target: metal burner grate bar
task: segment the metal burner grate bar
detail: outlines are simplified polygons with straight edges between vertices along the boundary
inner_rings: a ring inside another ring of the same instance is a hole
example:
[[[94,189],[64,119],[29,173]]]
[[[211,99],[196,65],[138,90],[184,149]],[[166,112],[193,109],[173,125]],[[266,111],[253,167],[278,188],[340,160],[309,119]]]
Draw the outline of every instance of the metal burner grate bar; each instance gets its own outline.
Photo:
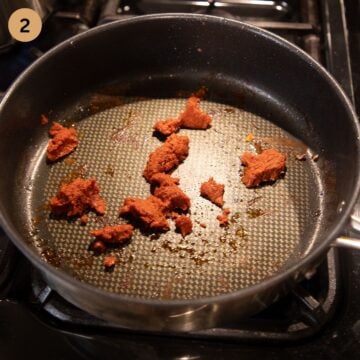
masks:
[[[326,48],[326,65],[328,69],[341,85],[351,101],[355,104],[354,97],[354,91],[352,79],[351,61],[350,59],[348,39],[348,33],[345,16],[345,9],[343,1],[334,1],[326,0],[321,2],[322,6],[324,39]]]

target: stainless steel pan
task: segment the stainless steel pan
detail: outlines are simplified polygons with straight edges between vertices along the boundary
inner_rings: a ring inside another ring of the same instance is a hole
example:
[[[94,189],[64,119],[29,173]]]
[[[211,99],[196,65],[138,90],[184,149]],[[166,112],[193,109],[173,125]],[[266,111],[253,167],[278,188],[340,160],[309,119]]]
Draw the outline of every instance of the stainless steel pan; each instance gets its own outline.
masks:
[[[209,16],[169,14],[158,16],[146,16],[102,26],[73,38],[51,50],[26,71],[10,89],[0,107],[1,168],[0,191],[1,223],[8,235],[26,256],[39,268],[50,285],[69,301],[97,316],[129,327],[143,329],[191,330],[217,325],[258,311],[286,291],[308,271],[318,264],[334,241],[351,243],[341,235],[353,209],[359,192],[359,129],[356,116],[343,92],[330,75],[301,50],[272,34],[242,23]],[[152,133],[152,125],[156,120],[177,115],[184,108],[187,95],[202,87],[206,87],[207,95],[201,104],[202,109],[214,115],[212,127],[206,131],[180,130],[190,138],[190,155],[173,174],[180,178],[180,186],[192,199],[191,216],[194,222],[194,232],[185,239],[172,231],[155,238],[137,231],[127,246],[108,250],[119,257],[120,262],[112,273],[103,271],[102,256],[95,257],[88,249],[92,239],[88,231],[105,223],[121,223],[117,210],[125,197],[147,197],[150,188],[141,175],[149,153],[162,143]],[[54,219],[45,205],[63,182],[80,173],[96,178],[109,207],[104,218],[92,215],[88,226],[80,226],[79,222]],[[254,151],[257,146],[277,148],[288,155],[286,176],[272,185],[253,190],[246,189],[240,181],[240,156],[245,150]],[[40,114],[47,114],[50,119],[77,126],[80,134],[80,145],[68,160],[49,165],[46,161],[47,128],[40,125]],[[211,176],[225,184],[225,200],[232,213],[229,228],[220,228],[216,218],[220,210],[199,196],[200,184]],[[254,133],[256,144],[245,141],[248,133]],[[306,152],[307,161],[297,161],[295,156]]]

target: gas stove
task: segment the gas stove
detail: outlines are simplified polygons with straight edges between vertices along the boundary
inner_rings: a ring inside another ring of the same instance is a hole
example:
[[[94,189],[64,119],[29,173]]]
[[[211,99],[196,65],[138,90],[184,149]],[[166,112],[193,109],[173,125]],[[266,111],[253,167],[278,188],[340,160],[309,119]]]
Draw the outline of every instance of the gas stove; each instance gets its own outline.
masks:
[[[241,321],[235,321],[225,327],[187,333],[141,332],[105,322],[90,315],[68,303],[47,285],[41,276],[15,248],[1,231],[0,234],[0,357],[4,359],[16,359],[32,356],[42,359],[102,358],[179,359],[230,359],[241,357],[278,359],[296,356],[305,359],[344,359],[350,357],[360,349],[360,305],[357,300],[360,294],[360,254],[353,250],[331,249],[323,263],[290,293],[260,313]],[[227,1],[145,0],[132,1],[94,0],[68,0],[57,2],[52,13],[44,23],[42,34],[32,43],[13,44],[0,54],[0,94],[5,92],[18,75],[46,51],[65,39],[99,25],[144,14],[170,12],[184,12],[201,13],[241,20],[274,32],[301,47],[330,71],[356,105],[360,106],[359,74],[355,65],[360,61],[359,51],[360,45],[355,18],[359,8],[356,1],[344,2],[339,0],[265,1],[249,0]],[[352,31],[348,37],[348,26]]]

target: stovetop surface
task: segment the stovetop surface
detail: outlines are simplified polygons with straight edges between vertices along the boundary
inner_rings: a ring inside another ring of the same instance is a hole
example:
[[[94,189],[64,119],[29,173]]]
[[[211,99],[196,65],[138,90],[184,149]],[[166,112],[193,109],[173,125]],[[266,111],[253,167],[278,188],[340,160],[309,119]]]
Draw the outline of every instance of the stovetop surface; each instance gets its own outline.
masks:
[[[211,329],[204,332],[181,334],[147,333],[122,329],[96,319],[67,303],[43,283],[39,275],[0,231],[0,300],[0,340],[0,359],[22,359],[26,357],[41,359],[112,359],[116,357],[127,359],[211,359],[255,358],[278,359],[292,358],[309,359],[344,359],[353,358],[360,348],[360,253],[343,249],[331,251],[313,279],[305,281],[289,295],[263,312],[248,319],[221,329]],[[339,37],[330,35],[342,30],[343,24],[339,21],[336,8],[342,1],[319,1],[323,15],[330,3],[333,11],[327,16],[333,16],[328,27],[321,26],[310,17],[304,21],[298,1],[267,1],[268,8],[252,7],[252,1],[239,1],[245,5],[241,11],[237,9],[232,12],[232,17],[248,21],[275,32],[307,50],[316,58],[327,66],[359,108],[360,99],[360,24],[356,20],[360,14],[358,1],[345,1],[352,67],[346,53],[347,49]],[[81,1],[69,0],[45,23],[43,34],[32,43],[17,45],[6,53],[0,55],[0,91],[4,92],[17,76],[30,64],[58,42],[98,24],[147,13],[169,10],[171,1],[150,0],[136,1],[86,1],[86,6],[80,5]],[[178,11],[209,12],[204,2],[177,1],[181,6]],[[214,14],[224,16],[224,8],[218,8]],[[330,263],[333,274],[326,273]],[[317,1],[305,1],[309,7]],[[325,42],[329,51],[324,53]],[[200,8],[194,3],[203,3]]]

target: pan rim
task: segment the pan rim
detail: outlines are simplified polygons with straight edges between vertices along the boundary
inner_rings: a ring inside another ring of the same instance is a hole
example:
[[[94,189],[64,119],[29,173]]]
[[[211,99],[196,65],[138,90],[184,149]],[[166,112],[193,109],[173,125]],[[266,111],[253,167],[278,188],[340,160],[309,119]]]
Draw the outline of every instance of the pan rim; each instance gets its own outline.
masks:
[[[0,224],[11,240],[31,262],[37,266],[43,273],[47,273],[67,284],[97,296],[120,302],[127,303],[146,305],[158,308],[174,308],[180,306],[200,306],[216,302],[226,302],[235,298],[239,299],[272,288],[289,279],[293,279],[297,274],[301,274],[308,264],[314,264],[330,247],[332,242],[340,235],[349,219],[360,193],[360,175],[358,171],[358,173],[351,200],[344,207],[334,228],[320,244],[292,266],[251,286],[232,292],[219,295],[192,299],[178,299],[170,300],[137,298],[122,294],[114,293],[101,289],[91,284],[80,281],[63,271],[42,260],[39,256],[35,254],[13,227],[6,222],[3,212],[3,206],[0,206]],[[360,137],[360,128],[354,108],[344,91],[337,82],[322,65],[313,60],[306,52],[274,33],[240,21],[216,16],[201,14],[172,13],[158,14],[144,15],[129,19],[120,20],[98,26],[68,39],[54,47],[27,68],[15,81],[9,88],[0,105],[0,115],[10,96],[21,82],[25,81],[34,68],[41,66],[42,62],[69,47],[76,46],[76,42],[102,32],[123,26],[144,22],[178,19],[203,21],[223,24],[229,26],[237,27],[241,26],[243,30],[263,37],[297,56],[311,65],[334,90],[346,109],[351,119],[359,140]],[[355,165],[360,171],[360,157],[359,156]],[[360,150],[359,143],[357,149]]]

